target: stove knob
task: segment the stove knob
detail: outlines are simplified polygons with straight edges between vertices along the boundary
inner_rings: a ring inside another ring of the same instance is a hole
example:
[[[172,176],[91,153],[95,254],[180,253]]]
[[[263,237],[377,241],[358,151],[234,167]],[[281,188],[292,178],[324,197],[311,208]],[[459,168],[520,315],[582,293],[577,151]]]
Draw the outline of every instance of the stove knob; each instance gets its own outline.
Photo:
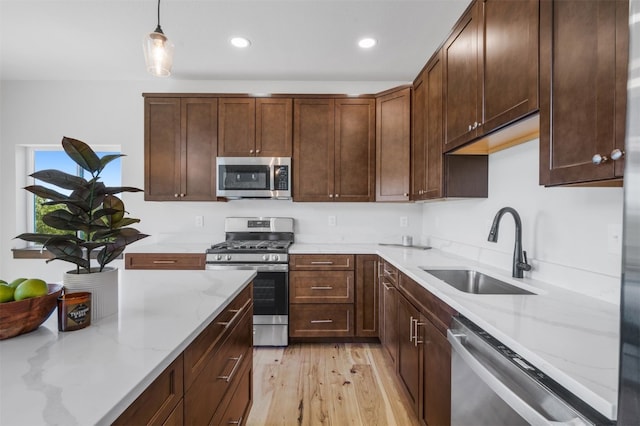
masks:
[[[222,261],[222,256],[223,255],[220,254],[216,255],[216,260],[220,261],[221,259]]]
[[[227,261],[231,261],[232,257],[229,253],[227,256],[226,254],[226,259]]]
[[[264,254],[266,255],[262,255],[264,256],[262,257],[264,261],[268,261],[269,260],[269,256],[268,254]]]
[[[278,254],[274,254],[273,256],[272,254],[272,261],[279,261],[279,256]]]

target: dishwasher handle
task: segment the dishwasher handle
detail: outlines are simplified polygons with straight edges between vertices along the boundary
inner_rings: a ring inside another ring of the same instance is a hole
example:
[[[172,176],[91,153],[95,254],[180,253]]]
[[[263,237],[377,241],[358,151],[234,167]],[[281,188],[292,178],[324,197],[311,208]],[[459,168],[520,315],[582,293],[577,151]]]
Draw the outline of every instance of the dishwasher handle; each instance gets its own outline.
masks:
[[[548,419],[516,394],[479,361],[464,345],[463,341],[467,336],[462,333],[458,333],[451,330],[447,330],[447,336],[452,348],[473,372],[502,399],[513,409],[528,422],[533,425],[558,426],[572,426],[587,425],[578,417],[565,422],[559,422]]]

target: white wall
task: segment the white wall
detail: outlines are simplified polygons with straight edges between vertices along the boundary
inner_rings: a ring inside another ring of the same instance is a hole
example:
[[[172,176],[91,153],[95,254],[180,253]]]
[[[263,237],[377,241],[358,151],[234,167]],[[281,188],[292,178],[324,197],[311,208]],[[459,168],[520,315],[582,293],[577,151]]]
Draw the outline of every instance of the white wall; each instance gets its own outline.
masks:
[[[69,263],[55,262],[45,265],[43,260],[13,260],[10,251],[11,247],[23,247],[25,243],[12,238],[24,230],[24,208],[20,202],[24,196],[22,184],[16,181],[16,147],[20,145],[39,144],[59,145],[63,136],[75,137],[92,145],[117,144],[127,156],[122,161],[123,185],[144,187],[143,112],[142,92],[285,93],[375,93],[406,82],[216,82],[157,80],[150,82],[65,82],[3,81],[0,152],[0,182],[2,217],[0,224],[0,277],[5,279],[20,276],[38,276],[59,282],[62,272],[71,268]],[[417,238],[421,235],[422,206],[411,204],[371,203],[295,203],[288,201],[266,201],[244,200],[225,203],[203,202],[145,202],[140,194],[122,194],[130,215],[141,219],[138,229],[152,235],[155,240],[169,236],[181,240],[214,243],[223,239],[223,218],[229,216],[277,215],[296,217],[296,237],[301,241],[336,242],[400,242],[400,235],[411,233]],[[204,228],[195,228],[195,215],[204,215]],[[400,216],[408,216],[409,228],[400,228]],[[328,227],[328,215],[336,216],[338,226]]]
[[[507,214],[501,221],[498,243],[488,243],[487,238],[495,213],[502,207],[511,206],[519,212],[523,225],[523,245],[534,268],[527,276],[549,282],[580,292],[592,295],[614,303],[619,303],[619,287],[621,268],[621,240],[610,241],[609,235],[621,232],[623,200],[623,188],[578,188],[574,187],[546,188],[538,185],[539,142],[536,140],[489,155],[489,198],[482,200],[464,200],[423,204],[423,230],[431,245],[511,271],[511,267],[515,230],[513,218]]]

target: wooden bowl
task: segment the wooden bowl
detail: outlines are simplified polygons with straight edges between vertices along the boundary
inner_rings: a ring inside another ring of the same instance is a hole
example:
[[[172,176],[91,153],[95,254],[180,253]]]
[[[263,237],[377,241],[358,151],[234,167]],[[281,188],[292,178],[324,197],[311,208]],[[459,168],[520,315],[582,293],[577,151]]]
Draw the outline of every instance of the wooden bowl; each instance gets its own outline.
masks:
[[[48,284],[49,293],[45,296],[34,298],[30,298],[19,301],[0,303],[0,340],[9,338],[35,330],[48,318],[57,306],[57,298],[61,295],[63,286],[58,284]]]

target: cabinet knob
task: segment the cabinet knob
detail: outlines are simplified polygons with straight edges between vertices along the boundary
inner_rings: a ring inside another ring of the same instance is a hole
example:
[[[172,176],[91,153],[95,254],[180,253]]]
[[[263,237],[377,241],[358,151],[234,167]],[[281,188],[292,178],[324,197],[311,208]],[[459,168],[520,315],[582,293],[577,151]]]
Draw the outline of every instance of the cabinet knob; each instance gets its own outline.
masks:
[[[338,198],[339,196],[339,194],[335,194],[335,198]]]
[[[329,198],[333,198],[333,194],[329,194]]]
[[[402,194],[406,197],[407,197],[410,195],[407,193]]]
[[[254,152],[259,153],[262,151],[259,149],[258,149]]]
[[[186,194],[182,193],[181,192],[180,197],[185,197]]]
[[[474,122],[472,129],[477,129],[480,123],[476,122]]]
[[[174,195],[174,198],[178,198],[179,196],[178,192],[177,194],[176,192]]]
[[[610,155],[610,158],[615,161],[620,159],[624,157],[625,153],[624,151],[616,148],[616,149],[613,150]]]
[[[468,131],[471,131],[472,130],[472,126],[473,125],[469,124],[468,129]]]
[[[608,157],[599,154],[595,154],[592,158],[592,163],[596,165],[599,165],[604,163],[608,161],[609,160]]]
[[[254,151],[252,148],[250,151],[250,154],[253,154],[254,152]]]

